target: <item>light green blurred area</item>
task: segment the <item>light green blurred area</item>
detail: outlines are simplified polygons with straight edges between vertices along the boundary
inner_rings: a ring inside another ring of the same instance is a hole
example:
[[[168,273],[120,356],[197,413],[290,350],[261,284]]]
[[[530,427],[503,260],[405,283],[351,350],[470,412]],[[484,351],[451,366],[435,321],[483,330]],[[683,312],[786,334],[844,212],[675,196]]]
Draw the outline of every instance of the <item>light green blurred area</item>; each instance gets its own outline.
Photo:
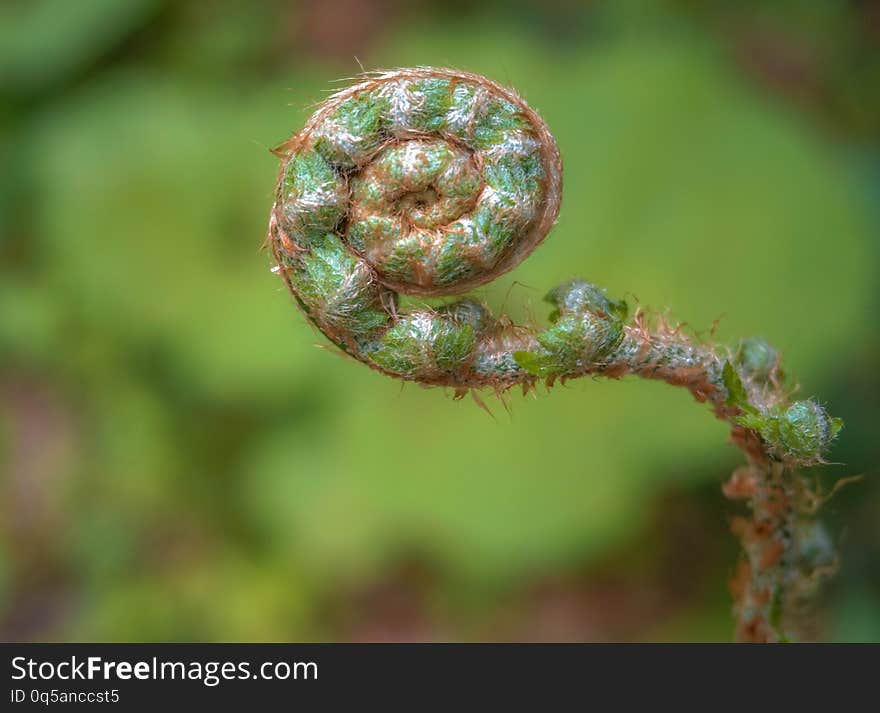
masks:
[[[346,616],[352,593],[396,577],[402,563],[417,561],[432,572],[415,638],[553,637],[516,621],[536,614],[516,597],[532,583],[586,570],[629,552],[612,570],[638,590],[640,572],[680,567],[671,578],[689,581],[687,550],[658,563],[665,531],[642,532],[670,492],[720,500],[699,532],[722,558],[735,555],[718,486],[738,460],[722,425],[687,395],[659,384],[583,380],[526,398],[484,396],[493,415],[448,393],[395,382],[334,354],[297,312],[261,249],[278,164],[267,149],[297,130],[335,78],[359,71],[355,62],[280,54],[259,71],[242,62],[268,27],[262,15],[239,25],[240,12],[214,18],[186,49],[181,38],[191,14],[143,7],[143,17],[160,17],[154,47],[82,75],[62,93],[5,112],[0,314],[0,382],[9,389],[2,408],[4,529],[0,565],[0,605],[9,637],[104,640],[283,640],[382,636]],[[803,112],[748,82],[714,36],[671,13],[649,23],[622,12],[606,38],[556,44],[518,24],[414,13],[380,33],[363,60],[368,68],[427,64],[455,66],[511,83],[546,117],[566,164],[564,201],[559,223],[543,247],[515,271],[477,294],[519,321],[545,321],[544,292],[566,278],[583,277],[607,287],[610,294],[672,315],[728,344],[753,333],[777,344],[806,396],[833,389],[843,402],[828,405],[848,417],[869,395],[845,377],[876,339],[877,223],[854,149]],[[723,581],[734,562],[712,563],[698,598],[625,634],[638,639],[726,638],[729,627]],[[874,561],[832,600],[831,637],[880,638]],[[59,50],[38,61],[27,42],[0,60],[37,97],[81,56],[57,40]],[[91,31],[136,21],[131,17],[80,21]],[[282,16],[293,25],[315,14],[286,8]]]

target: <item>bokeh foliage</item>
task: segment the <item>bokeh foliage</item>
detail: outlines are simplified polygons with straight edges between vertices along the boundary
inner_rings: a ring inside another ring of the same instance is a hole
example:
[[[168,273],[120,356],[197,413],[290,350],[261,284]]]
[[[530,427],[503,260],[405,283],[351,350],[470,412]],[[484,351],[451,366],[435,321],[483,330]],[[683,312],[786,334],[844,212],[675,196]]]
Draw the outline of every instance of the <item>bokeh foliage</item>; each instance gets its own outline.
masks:
[[[166,639],[455,638],[560,636],[533,626],[537,606],[528,593],[562,579],[581,613],[615,605],[596,595],[593,583],[611,580],[673,600],[634,629],[610,629],[571,616],[573,638],[727,638],[724,581],[734,557],[718,486],[738,457],[724,444],[725,428],[684,394],[654,383],[583,381],[532,399],[487,400],[495,416],[440,391],[401,385],[333,355],[295,309],[260,251],[278,163],[266,150],[296,130],[333,79],[358,72],[354,49],[365,66],[453,65],[511,83],[542,113],[555,134],[565,161],[565,194],[559,223],[544,246],[511,274],[478,294],[518,320],[545,321],[544,291],[565,279],[582,276],[647,307],[672,307],[674,316],[731,344],[741,335],[761,334],[781,349],[804,394],[821,394],[848,421],[833,477],[874,468],[876,412],[877,200],[876,94],[850,85],[840,66],[862,56],[852,8],[829,13],[833,37],[817,46],[816,19],[803,3],[786,3],[778,18],[717,2],[698,12],[685,3],[632,3],[591,11],[526,3],[449,11],[422,4],[396,14],[380,3],[357,4],[362,26],[383,19],[366,38],[341,33],[351,48],[317,44],[332,8],[272,2],[246,10],[234,2],[78,2],[44,1],[3,7],[0,61],[0,405],[3,527],[0,533],[0,617],[8,638]],[[880,639],[878,488],[870,478],[844,493],[830,514],[833,523],[854,522],[855,541],[843,544],[844,570],[828,604],[828,637]],[[753,32],[786,46],[785,26],[814,61],[827,92],[815,101],[756,78],[737,58],[737,41]],[[675,606],[674,585],[692,578],[706,594]],[[662,557],[682,511],[697,528]],[[412,626],[379,624],[407,607],[417,609]]]

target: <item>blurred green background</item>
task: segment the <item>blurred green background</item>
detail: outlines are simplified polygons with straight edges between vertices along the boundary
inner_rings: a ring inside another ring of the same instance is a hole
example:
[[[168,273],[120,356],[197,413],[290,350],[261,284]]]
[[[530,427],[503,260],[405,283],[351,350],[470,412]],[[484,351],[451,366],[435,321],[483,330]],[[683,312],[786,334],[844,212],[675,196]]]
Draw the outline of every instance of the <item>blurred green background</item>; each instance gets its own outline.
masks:
[[[294,132],[337,79],[368,69],[424,64],[461,67],[513,85],[541,112],[556,135],[565,163],[565,195],[559,224],[546,244],[514,272],[478,292],[490,305],[521,320],[545,320],[544,291],[575,275],[686,321],[728,343],[755,333],[779,346],[804,395],[817,395],[848,424],[822,480],[864,473],[822,510],[841,553],[841,573],[826,589],[815,622],[827,640],[880,640],[880,486],[878,482],[878,225],[880,221],[880,4],[866,1],[658,2],[320,0],[253,3],[230,0],[8,0],[0,5],[0,638],[19,640],[729,640],[732,629],[726,588],[738,551],[727,525],[740,506],[723,500],[719,485],[740,460],[722,425],[684,393],[655,383],[582,380],[531,399],[488,400],[494,419],[466,399],[399,383],[335,356],[298,313],[261,250],[278,162],[267,150]]]

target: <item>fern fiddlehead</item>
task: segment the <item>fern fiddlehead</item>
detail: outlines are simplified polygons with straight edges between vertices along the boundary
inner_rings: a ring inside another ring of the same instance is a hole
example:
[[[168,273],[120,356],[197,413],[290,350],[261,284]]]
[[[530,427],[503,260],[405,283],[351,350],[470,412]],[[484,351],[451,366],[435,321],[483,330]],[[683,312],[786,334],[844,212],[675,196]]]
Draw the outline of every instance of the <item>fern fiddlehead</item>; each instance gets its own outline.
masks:
[[[805,517],[816,500],[797,469],[819,463],[841,425],[816,400],[789,402],[776,352],[762,340],[744,340],[733,352],[714,347],[638,310],[630,317],[627,302],[612,299],[593,284],[574,279],[551,290],[545,298],[553,307],[548,328],[514,325],[474,299],[458,299],[436,308],[400,309],[399,294],[430,297],[454,295],[485,283],[516,266],[541,243],[555,221],[560,207],[562,169],[559,151],[544,121],[515,92],[481,76],[448,69],[414,68],[370,75],[323,101],[302,130],[275,150],[282,160],[268,232],[275,268],[309,320],[342,350],[372,368],[401,379],[455,388],[458,397],[473,389],[533,388],[537,382],[591,375],[619,378],[631,374],[684,387],[732,425],[732,439],[748,460],[723,487],[726,496],[748,500],[752,518],[737,518],[733,529],[743,542],[745,553],[732,583],[739,640],[784,641],[798,624],[792,615],[830,561],[827,549],[815,546],[822,533]]]

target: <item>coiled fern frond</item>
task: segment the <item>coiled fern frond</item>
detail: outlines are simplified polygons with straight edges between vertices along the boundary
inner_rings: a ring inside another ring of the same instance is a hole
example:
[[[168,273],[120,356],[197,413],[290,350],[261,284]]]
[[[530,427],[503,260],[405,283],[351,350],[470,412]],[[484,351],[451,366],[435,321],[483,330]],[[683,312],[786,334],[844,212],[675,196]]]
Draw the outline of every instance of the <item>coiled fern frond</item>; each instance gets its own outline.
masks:
[[[303,128],[275,150],[282,160],[267,236],[278,273],[310,321],[342,350],[371,367],[396,378],[455,388],[458,396],[484,387],[498,391],[587,375],[618,378],[631,374],[684,387],[732,426],[732,438],[749,460],[725,486],[725,495],[749,500],[752,517],[734,522],[746,552],[733,583],[738,639],[754,641],[783,641],[798,629],[794,614],[833,560],[820,527],[806,518],[816,499],[796,470],[819,463],[842,425],[815,400],[789,402],[776,351],[762,340],[746,339],[731,351],[694,340],[677,328],[607,296],[600,287],[577,279],[551,289],[545,298],[553,307],[546,329],[513,324],[473,298],[456,299],[438,307],[402,311],[398,295],[451,296],[486,283],[516,266],[545,239],[560,208],[562,172],[559,150],[545,122],[517,93],[484,77],[456,70],[421,67],[371,74],[322,102]]]

